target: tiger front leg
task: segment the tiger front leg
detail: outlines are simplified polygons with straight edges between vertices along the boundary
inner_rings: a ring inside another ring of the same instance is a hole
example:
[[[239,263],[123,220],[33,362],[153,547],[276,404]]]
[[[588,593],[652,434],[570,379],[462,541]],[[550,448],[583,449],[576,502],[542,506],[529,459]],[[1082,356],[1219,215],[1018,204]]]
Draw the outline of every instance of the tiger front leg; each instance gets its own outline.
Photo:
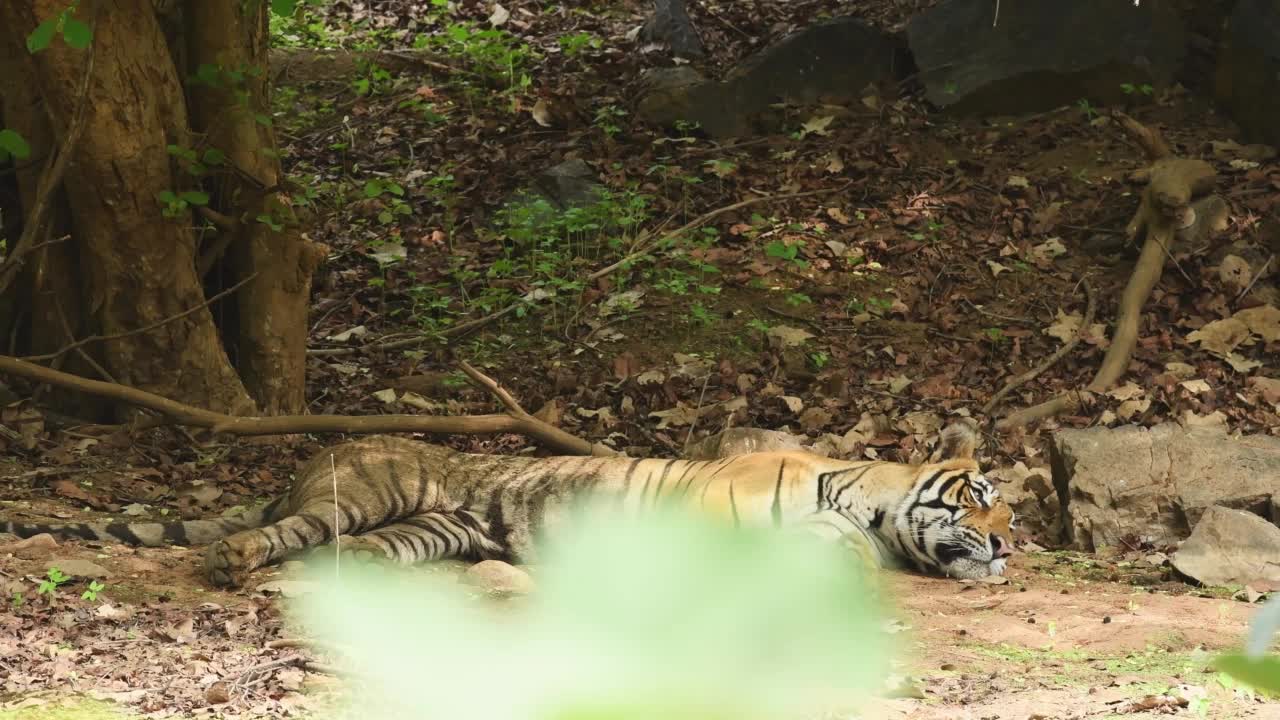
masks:
[[[326,543],[333,535],[333,527],[319,516],[309,513],[298,513],[267,526],[236,533],[209,545],[206,552],[205,567],[211,583],[219,587],[241,587],[250,573],[261,567],[279,562],[290,554]],[[341,527],[339,533],[349,528]]]
[[[493,558],[505,556],[503,548],[486,535],[487,528],[477,515],[462,510],[453,512],[425,512],[356,536],[344,535],[325,549],[329,553],[337,552],[340,556],[360,561],[388,561],[402,566],[452,558]]]

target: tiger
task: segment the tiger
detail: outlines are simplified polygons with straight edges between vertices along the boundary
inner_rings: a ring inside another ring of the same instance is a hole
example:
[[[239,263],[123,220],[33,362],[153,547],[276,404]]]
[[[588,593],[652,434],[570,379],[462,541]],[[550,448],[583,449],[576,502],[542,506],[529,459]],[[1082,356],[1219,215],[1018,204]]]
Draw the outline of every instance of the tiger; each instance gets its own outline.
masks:
[[[586,499],[595,499],[634,518],[666,501],[741,526],[787,528],[848,546],[862,563],[875,568],[901,567],[964,580],[1003,574],[1013,549],[1013,513],[974,459],[978,434],[970,423],[955,423],[942,430],[937,462],[910,464],[876,460],[845,461],[797,450],[746,453],[713,460],[501,456],[472,454],[397,436],[376,435],[339,444],[315,456],[300,469],[290,491],[254,509],[230,517],[157,523],[61,524],[0,522],[0,530],[25,538],[41,533],[88,540],[147,546],[206,545],[205,570],[212,586],[240,588],[252,572],[308,549],[336,545],[340,554],[404,565],[447,559],[536,563],[539,537],[567,521]]]

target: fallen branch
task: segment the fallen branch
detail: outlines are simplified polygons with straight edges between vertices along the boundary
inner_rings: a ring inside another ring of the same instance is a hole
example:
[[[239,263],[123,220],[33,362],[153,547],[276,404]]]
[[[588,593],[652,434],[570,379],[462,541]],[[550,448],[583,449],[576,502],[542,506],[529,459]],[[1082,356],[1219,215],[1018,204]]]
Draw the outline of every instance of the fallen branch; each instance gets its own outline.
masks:
[[[996,423],[996,430],[1006,431],[1062,413],[1076,410],[1096,394],[1109,390],[1126,371],[1136,345],[1143,306],[1162,276],[1165,256],[1171,255],[1176,239],[1188,244],[1225,226],[1227,208],[1225,201],[1216,196],[1198,197],[1212,190],[1216,177],[1213,167],[1202,160],[1173,157],[1168,146],[1158,132],[1121,113],[1114,113],[1117,120],[1133,135],[1153,164],[1134,176],[1147,182],[1138,210],[1125,229],[1130,241],[1145,237],[1138,259],[1121,298],[1110,346],[1093,380],[1082,390],[1071,391],[1040,404],[1011,414]]]
[[[1018,387],[1034,379],[1045,372],[1073,350],[1087,332],[1092,324],[1096,309],[1096,298],[1091,286],[1086,278],[1082,278],[1081,283],[1086,295],[1086,310],[1080,327],[1074,336],[1059,349],[1035,367],[1011,379],[985,403],[981,410],[985,414],[989,413],[1006,395]]]
[[[617,261],[588,275],[585,281],[593,282],[613,273],[649,253],[655,247],[665,241],[678,237],[684,233],[702,226],[720,215],[763,202],[787,200],[842,191],[854,183],[850,182],[838,187],[778,195],[764,195],[748,199],[709,211],[673,231],[659,234],[637,244],[636,249]],[[309,356],[337,356],[369,351],[384,351],[412,347],[434,339],[450,339],[463,336],[495,321],[523,307],[530,307],[539,301],[530,293],[523,298],[489,315],[452,327],[433,335],[426,335],[389,342],[379,341],[356,347],[330,348],[317,348],[306,351]]]
[[[337,433],[361,434],[394,433],[466,434],[516,433],[525,435],[558,452],[576,455],[614,456],[620,454],[611,448],[579,438],[536,418],[521,410],[500,414],[473,416],[441,416],[385,415],[359,417],[336,415],[318,415],[259,417],[233,416],[190,406],[152,393],[123,385],[93,380],[51,369],[9,356],[0,356],[0,372],[59,387],[112,400],[159,413],[178,425],[208,429],[213,432],[237,436]],[[510,396],[504,392],[498,399],[505,404]]]

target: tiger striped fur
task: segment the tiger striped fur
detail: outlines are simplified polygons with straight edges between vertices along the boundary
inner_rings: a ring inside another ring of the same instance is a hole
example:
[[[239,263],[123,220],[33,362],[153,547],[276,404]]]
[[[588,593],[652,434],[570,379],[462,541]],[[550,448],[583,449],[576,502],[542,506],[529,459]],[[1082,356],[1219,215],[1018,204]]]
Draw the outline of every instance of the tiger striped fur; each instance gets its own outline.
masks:
[[[798,451],[752,453],[709,461],[582,457],[537,458],[475,455],[397,437],[375,436],[335,446],[306,463],[289,493],[256,510],[228,519],[160,523],[46,524],[0,523],[0,529],[24,537],[45,532],[71,537],[145,545],[207,544],[206,569],[214,586],[240,586],[254,569],[277,562],[297,551],[330,543],[338,534],[343,552],[379,556],[404,564],[456,557],[534,562],[536,536],[559,525],[582,500],[604,499],[626,513],[639,513],[664,501],[687,503],[732,523],[800,529],[848,545],[873,567],[905,565],[962,579],[1002,574],[1011,548],[1012,511],[981,473],[974,458],[976,434],[968,424],[955,424],[943,431],[941,462],[915,465],[877,461],[842,461]],[[332,468],[337,468],[338,502],[335,514]]]

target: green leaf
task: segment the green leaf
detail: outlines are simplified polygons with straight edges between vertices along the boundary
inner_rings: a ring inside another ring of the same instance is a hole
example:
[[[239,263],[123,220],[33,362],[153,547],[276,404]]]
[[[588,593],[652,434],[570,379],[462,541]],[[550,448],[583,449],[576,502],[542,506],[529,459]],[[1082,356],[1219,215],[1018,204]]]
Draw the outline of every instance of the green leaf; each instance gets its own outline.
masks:
[[[27,37],[26,44],[28,51],[33,54],[39,51],[47,48],[50,44],[56,32],[57,26],[57,22],[55,18],[50,18],[39,24],[35,30]]]
[[[164,190],[157,193],[157,197],[161,202],[168,203],[173,203],[179,201],[177,196],[172,190]]]
[[[254,114],[254,119],[257,123],[266,127],[271,127],[273,123],[272,119],[268,115],[260,113]]]
[[[294,12],[297,4],[296,0],[271,0],[271,9],[274,14],[282,16],[291,16]]]
[[[367,198],[372,198],[377,197],[382,194],[384,190],[382,182],[378,180],[369,180],[364,187],[364,193]]]
[[[394,195],[402,197],[405,192],[402,186],[394,182],[389,181],[386,185],[387,189]]]
[[[1266,656],[1255,659],[1239,654],[1229,654],[1220,657],[1213,663],[1216,668],[1254,688],[1274,694],[1280,695],[1280,657]]]
[[[17,132],[8,128],[0,130],[0,149],[19,159],[24,159],[30,156],[30,147],[23,137]]]
[[[219,85],[221,72],[220,66],[214,64],[204,63],[199,65],[195,74],[195,79],[208,86],[215,87]]]
[[[221,165],[225,160],[225,153],[217,149],[208,149],[203,153],[202,160],[206,165]]]
[[[88,47],[92,40],[92,30],[86,23],[72,18],[67,18],[63,27],[63,38],[67,45],[76,49],[84,49]]]
[[[183,200],[192,205],[201,206],[207,205],[210,199],[208,194],[200,191],[184,191],[178,196]]]

